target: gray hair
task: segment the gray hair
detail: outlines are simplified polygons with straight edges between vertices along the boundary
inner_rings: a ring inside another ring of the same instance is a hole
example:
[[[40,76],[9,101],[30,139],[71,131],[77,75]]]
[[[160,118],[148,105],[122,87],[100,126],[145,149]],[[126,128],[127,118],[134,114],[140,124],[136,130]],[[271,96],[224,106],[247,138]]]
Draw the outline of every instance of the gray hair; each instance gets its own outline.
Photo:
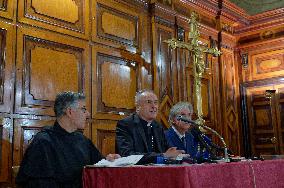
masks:
[[[57,95],[55,101],[54,107],[54,111],[57,118],[58,118],[64,115],[67,108],[70,107],[74,107],[78,105],[78,101],[81,100],[85,100],[85,95],[83,94],[70,91],[64,91],[66,92],[62,92],[58,94]]]
[[[191,103],[187,102],[180,102],[176,103],[170,110],[169,117],[169,122],[171,123],[174,119],[180,112],[183,109],[190,109],[188,110],[192,113],[193,112],[193,108]]]
[[[156,95],[153,90],[148,89],[145,89],[138,91],[135,96],[135,105],[137,106],[140,101],[143,94],[146,93],[152,93]]]

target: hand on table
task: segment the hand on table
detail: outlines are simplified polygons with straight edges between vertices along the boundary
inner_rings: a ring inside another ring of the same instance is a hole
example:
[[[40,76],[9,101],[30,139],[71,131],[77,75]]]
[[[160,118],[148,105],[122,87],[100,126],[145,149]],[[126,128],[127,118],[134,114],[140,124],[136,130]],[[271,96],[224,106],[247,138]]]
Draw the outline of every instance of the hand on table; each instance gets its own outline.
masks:
[[[118,154],[109,154],[106,156],[106,160],[111,161],[115,161],[113,160],[117,159],[122,157]]]

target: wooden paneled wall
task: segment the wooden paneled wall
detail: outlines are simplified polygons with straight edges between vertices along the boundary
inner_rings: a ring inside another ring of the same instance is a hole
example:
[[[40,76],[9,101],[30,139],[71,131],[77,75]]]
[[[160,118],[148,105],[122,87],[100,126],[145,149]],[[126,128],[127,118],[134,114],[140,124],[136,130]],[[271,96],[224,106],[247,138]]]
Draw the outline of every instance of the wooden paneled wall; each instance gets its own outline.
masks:
[[[283,91],[284,65],[284,31],[283,22],[284,9],[274,10],[260,14],[248,18],[250,25],[246,27],[241,27],[237,29],[235,35],[238,41],[238,47],[236,51],[237,55],[236,58],[239,63],[239,79],[240,85],[242,121],[242,130],[244,137],[244,150],[246,155],[251,156],[278,154],[284,154],[284,146]]]
[[[141,1],[135,1],[131,2],[110,0],[51,0],[44,2],[37,0],[2,0],[0,14],[0,76],[0,187],[10,186],[11,180],[11,167],[20,164],[25,150],[35,134],[44,126],[53,124],[55,119],[53,110],[54,98],[58,92],[69,90],[85,93],[87,100],[87,107],[91,114],[92,121],[85,127],[84,134],[92,140],[104,154],[114,152],[114,132],[116,121],[134,111],[134,98],[136,91],[142,88],[152,88],[151,59],[152,55],[151,46],[151,24],[148,12],[148,3]]]
[[[248,16],[227,1],[188,1],[140,0],[50,0],[43,2],[39,0],[0,0],[0,143],[0,187],[11,186],[11,167],[20,164],[25,150],[35,134],[45,125],[52,125],[55,120],[53,110],[54,98],[59,91],[70,90],[84,93],[87,97],[87,107],[91,114],[91,122],[87,124],[83,134],[91,139],[104,154],[114,152],[114,141],[116,121],[135,111],[134,98],[136,91],[145,88],[153,89],[159,98],[160,104],[159,120],[166,127],[170,126],[167,121],[170,107],[180,100],[190,101],[196,109],[193,87],[192,64],[192,55],[188,51],[180,49],[172,50],[162,41],[174,37],[188,42],[189,21],[190,13],[195,10],[199,15],[201,41],[212,47],[218,47],[223,52],[221,57],[206,56],[206,70],[202,80],[203,113],[206,124],[221,133],[234,153],[239,154],[250,150],[261,151],[248,145],[255,140],[255,134],[267,134],[269,138],[273,135],[283,143],[283,113],[277,109],[283,107],[283,91],[280,77],[277,86],[271,86],[283,72],[283,40],[269,39],[270,35],[277,38],[280,28],[276,28],[271,32],[260,31],[261,42],[255,37],[258,29],[264,19],[258,18],[261,23],[249,23]],[[249,123],[256,121],[260,127],[268,127],[265,131],[261,131],[251,134],[255,129],[249,130],[247,124],[241,127],[239,82],[249,108],[254,108],[253,113],[249,114]],[[276,90],[271,96],[270,102],[265,99],[261,100],[260,91],[265,89]],[[283,145],[278,145],[275,151],[283,150]],[[254,89],[255,84],[260,85],[259,90]],[[215,142],[219,142],[217,137],[211,136]],[[272,116],[273,126],[268,125]],[[242,66],[241,63],[246,57],[247,61]],[[258,80],[268,78],[266,83]],[[247,38],[247,33],[253,37]],[[245,148],[241,147],[244,141]]]
[[[243,111],[244,121],[244,128],[248,135],[247,142],[250,143],[247,147],[247,153],[254,155],[277,154],[284,154],[284,143],[283,94],[283,80],[284,74],[283,70],[284,60],[284,37],[276,39],[271,39],[248,45],[241,48],[241,52],[243,55],[243,61],[242,70],[243,82],[241,86],[242,90],[242,100],[245,110]]]

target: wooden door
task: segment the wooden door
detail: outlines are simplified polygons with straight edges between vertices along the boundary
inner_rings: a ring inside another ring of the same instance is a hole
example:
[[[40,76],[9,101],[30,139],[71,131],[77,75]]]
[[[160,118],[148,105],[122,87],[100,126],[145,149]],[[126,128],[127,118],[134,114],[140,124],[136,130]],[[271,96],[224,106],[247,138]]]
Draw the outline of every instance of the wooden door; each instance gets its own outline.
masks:
[[[269,155],[284,154],[283,145],[283,111],[284,87],[282,79],[271,79],[264,81],[256,81],[244,84],[243,84],[242,88],[243,100],[243,105],[250,110],[245,110],[243,114],[244,124],[244,131],[248,133],[247,142],[244,143],[249,143],[247,147],[247,151],[249,155],[255,156],[264,155]]]

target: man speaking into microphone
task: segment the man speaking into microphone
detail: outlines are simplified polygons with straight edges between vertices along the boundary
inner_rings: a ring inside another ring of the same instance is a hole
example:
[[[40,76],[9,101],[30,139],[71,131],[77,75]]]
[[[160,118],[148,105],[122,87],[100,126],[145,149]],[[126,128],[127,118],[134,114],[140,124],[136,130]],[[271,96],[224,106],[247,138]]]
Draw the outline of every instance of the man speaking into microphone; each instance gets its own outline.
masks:
[[[211,157],[209,150],[212,142],[210,138],[201,133],[197,126],[193,124],[190,124],[193,112],[193,108],[191,104],[187,102],[179,102],[172,107],[170,111],[169,118],[169,122],[171,126],[165,133],[166,138],[170,147],[176,147],[180,150],[184,150],[188,154],[190,154],[191,158],[198,160],[203,159],[203,161]]]

